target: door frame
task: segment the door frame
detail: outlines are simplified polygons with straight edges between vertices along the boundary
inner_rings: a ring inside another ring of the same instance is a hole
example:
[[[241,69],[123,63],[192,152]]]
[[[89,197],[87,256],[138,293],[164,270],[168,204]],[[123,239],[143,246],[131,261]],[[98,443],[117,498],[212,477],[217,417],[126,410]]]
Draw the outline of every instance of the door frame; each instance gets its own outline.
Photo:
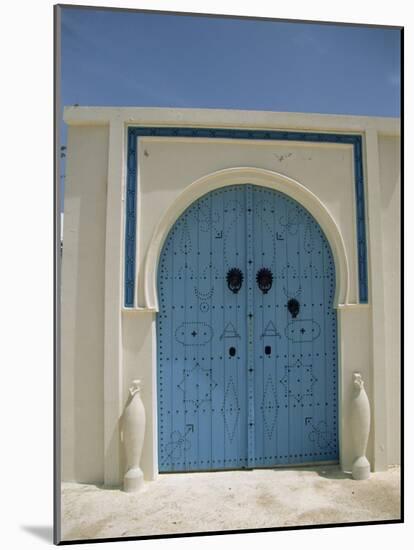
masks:
[[[346,397],[347,393],[343,391],[344,385],[344,370],[342,362],[342,353],[345,344],[341,327],[341,313],[349,307],[355,307],[355,304],[348,304],[349,278],[349,266],[344,243],[336,222],[318,197],[298,181],[273,171],[258,168],[238,167],[218,171],[198,179],[185,189],[171,205],[155,230],[147,252],[144,269],[144,294],[147,308],[155,313],[159,312],[157,285],[159,261],[164,243],[172,227],[183,212],[200,197],[216,189],[233,185],[251,184],[269,188],[281,192],[300,203],[317,221],[324,233],[333,253],[336,275],[336,285],[333,306],[338,311],[337,340],[338,353],[337,358],[338,382],[338,423],[339,457],[341,466],[344,470],[352,459],[352,446],[349,435],[345,436],[345,419],[349,418],[350,413]],[[153,381],[154,385],[152,392],[155,401],[153,405],[153,423],[151,431],[155,439],[153,449],[158,448],[157,395],[157,365],[158,367],[156,331],[154,331]],[[153,468],[158,471],[158,453],[155,452]]]

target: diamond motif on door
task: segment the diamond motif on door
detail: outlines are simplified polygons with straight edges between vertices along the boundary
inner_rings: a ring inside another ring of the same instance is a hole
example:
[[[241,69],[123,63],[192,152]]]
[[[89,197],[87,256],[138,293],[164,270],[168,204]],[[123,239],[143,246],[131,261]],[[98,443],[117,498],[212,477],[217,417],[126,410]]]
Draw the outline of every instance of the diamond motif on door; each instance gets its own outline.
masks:
[[[233,441],[240,413],[240,409],[238,397],[235,389],[233,379],[230,377],[225,394],[222,408],[222,412],[224,417],[224,421],[226,432],[230,440]]]
[[[270,440],[272,437],[276,422],[278,410],[278,406],[276,390],[275,385],[273,381],[271,376],[269,374],[266,384],[263,396],[263,400],[261,406],[262,411],[263,415],[264,425],[267,436]]]

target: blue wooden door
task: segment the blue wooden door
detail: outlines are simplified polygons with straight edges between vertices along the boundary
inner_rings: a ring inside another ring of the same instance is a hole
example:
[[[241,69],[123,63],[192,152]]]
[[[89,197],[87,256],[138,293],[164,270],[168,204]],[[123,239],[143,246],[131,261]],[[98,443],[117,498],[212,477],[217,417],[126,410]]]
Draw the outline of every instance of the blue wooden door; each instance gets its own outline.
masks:
[[[160,257],[158,281],[160,308],[157,323],[158,351],[158,382],[159,468],[160,472],[234,469],[337,460],[337,391],[336,318],[333,302],[335,287],[334,263],[329,246],[318,224],[302,206],[282,193],[252,185],[237,185],[210,192],[190,206],[177,221],[168,235]]]

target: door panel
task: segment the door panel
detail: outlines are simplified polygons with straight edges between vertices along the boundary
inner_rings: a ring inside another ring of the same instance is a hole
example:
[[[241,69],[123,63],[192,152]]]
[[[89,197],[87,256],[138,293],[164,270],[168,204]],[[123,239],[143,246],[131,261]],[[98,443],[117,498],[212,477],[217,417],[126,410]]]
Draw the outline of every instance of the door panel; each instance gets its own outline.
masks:
[[[211,193],[193,204],[178,220],[167,239],[160,261],[159,292],[161,299],[158,319],[159,365],[159,443],[160,471],[204,470],[245,467],[247,463],[246,435],[247,413],[245,396],[247,391],[245,371],[246,357],[246,294],[243,288],[230,290],[226,275],[232,270],[239,269],[245,280],[246,253],[245,194],[242,187],[231,187]]]
[[[192,204],[177,221],[167,237],[160,259],[158,285],[160,308],[157,322],[158,340],[158,407],[160,471],[185,471],[267,466],[337,459],[336,378],[336,316],[332,305],[335,286],[335,273],[331,251],[317,223],[298,203],[275,191],[251,185],[238,185],[213,191]]]
[[[260,289],[258,280],[254,290],[255,332],[254,346],[255,376],[255,456],[254,465],[258,466],[299,463],[338,459],[336,404],[336,326],[335,313],[332,306],[335,287],[334,262],[327,242],[315,220],[298,203],[279,193],[266,189],[254,188],[253,196],[254,210],[254,262],[257,278],[266,270],[271,274],[271,288],[264,287]]]

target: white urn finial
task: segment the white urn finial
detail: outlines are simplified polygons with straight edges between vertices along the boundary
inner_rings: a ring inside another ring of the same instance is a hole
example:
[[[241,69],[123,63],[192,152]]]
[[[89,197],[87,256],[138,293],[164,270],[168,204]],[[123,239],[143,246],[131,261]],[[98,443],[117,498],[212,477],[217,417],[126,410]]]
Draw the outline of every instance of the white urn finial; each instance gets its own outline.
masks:
[[[129,492],[135,492],[139,490],[143,487],[143,473],[140,467],[140,462],[145,430],[145,410],[142,402],[140,393],[141,389],[141,384],[140,380],[133,380],[129,389],[130,399],[126,405],[123,417],[123,441],[125,450],[126,462],[126,473],[124,477],[124,491]]]
[[[351,413],[351,424],[354,447],[354,455],[355,457],[352,468],[352,475],[355,480],[364,480],[370,478],[370,464],[366,456],[366,451],[370,428],[370,407],[368,397],[364,388],[364,382],[360,373],[356,371],[353,375],[354,392]]]
[[[134,380],[133,380],[131,385],[129,389],[129,392],[132,397],[138,392],[141,390],[141,381],[138,379]]]

